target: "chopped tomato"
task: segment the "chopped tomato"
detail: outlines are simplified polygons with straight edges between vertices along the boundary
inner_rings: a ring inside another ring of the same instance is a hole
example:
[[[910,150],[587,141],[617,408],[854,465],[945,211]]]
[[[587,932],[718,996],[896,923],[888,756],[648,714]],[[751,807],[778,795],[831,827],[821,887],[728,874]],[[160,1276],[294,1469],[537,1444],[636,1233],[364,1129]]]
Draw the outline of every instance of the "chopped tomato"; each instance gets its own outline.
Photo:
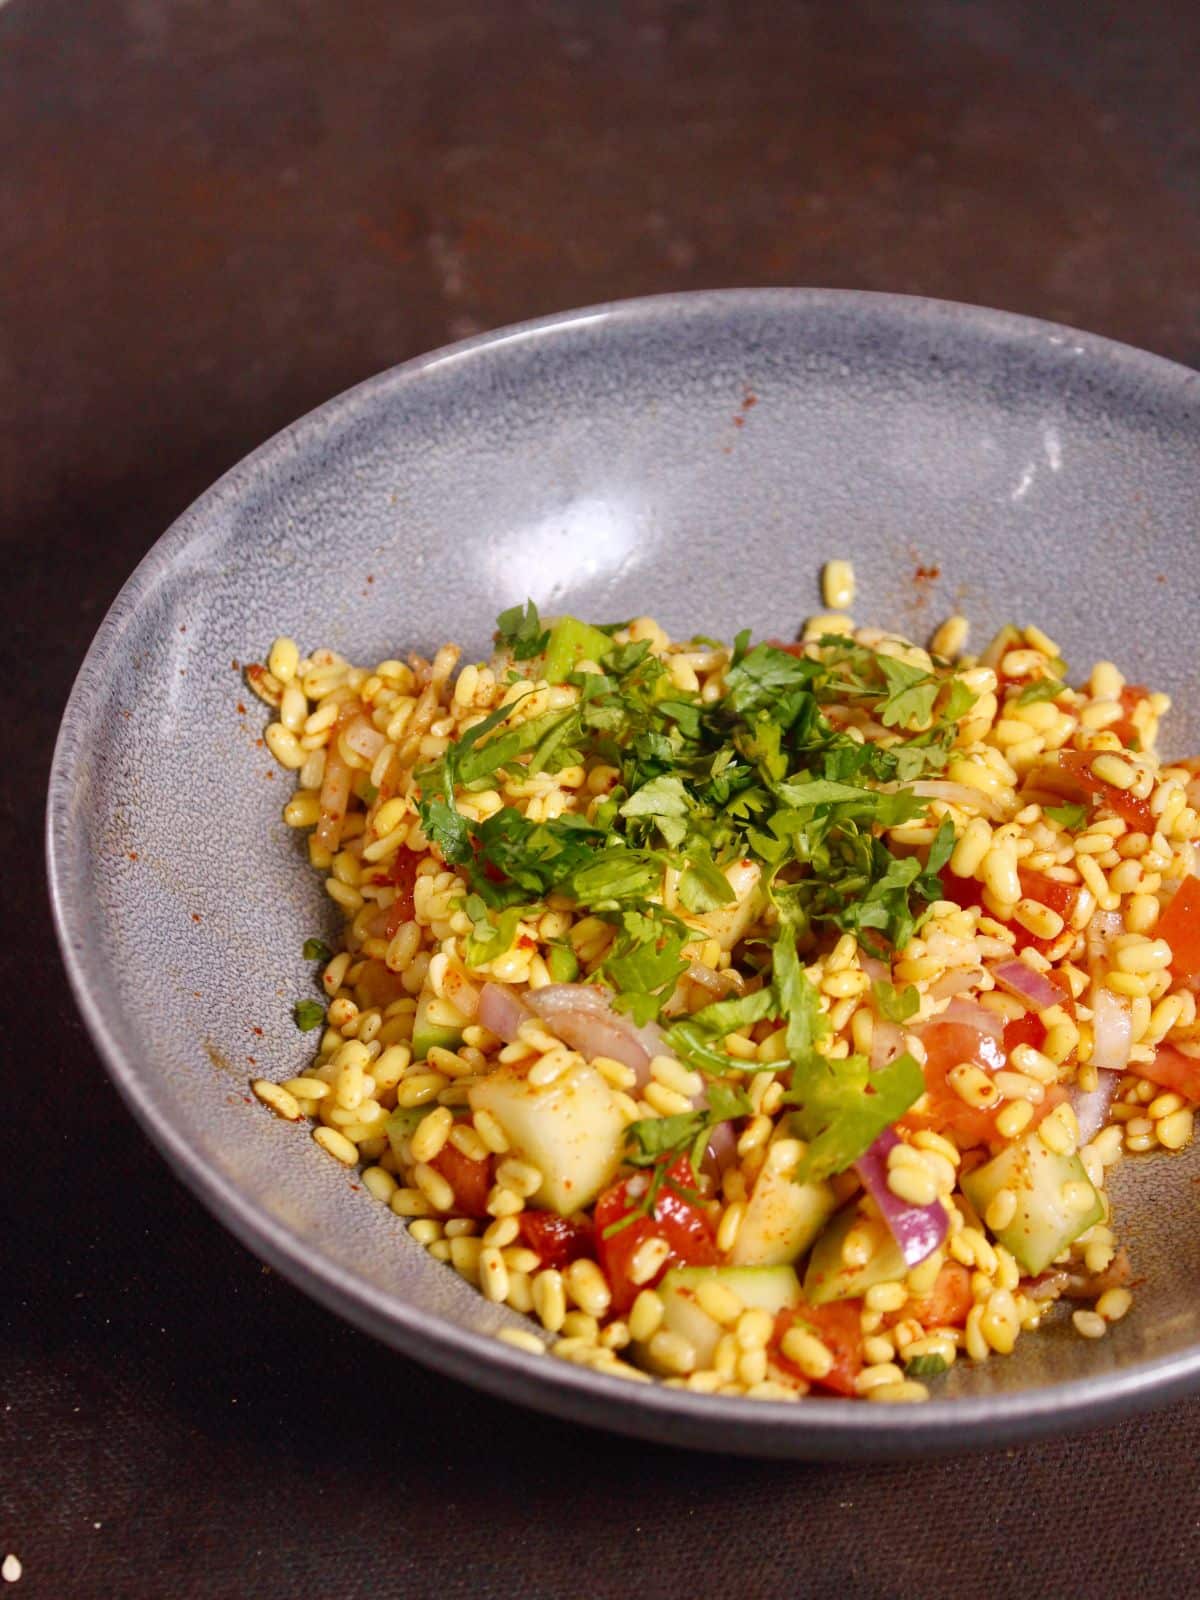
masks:
[[[902,1126],[917,1130],[950,1131],[964,1147],[991,1143],[996,1139],[995,1116],[1003,1102],[998,1100],[993,1107],[979,1108],[967,1105],[948,1082],[947,1074],[961,1062],[973,1063],[988,1073],[1003,1069],[1007,1064],[1003,1048],[993,1036],[965,1023],[936,1019],[919,1030],[927,1054],[924,1066],[925,1101],[910,1109],[900,1120]]]
[[[806,1376],[782,1352],[781,1341],[790,1328],[798,1324],[818,1337],[834,1357],[830,1373],[820,1380],[805,1379],[836,1394],[851,1397],[855,1394],[854,1379],[862,1369],[861,1299],[851,1299],[814,1307],[803,1301],[797,1306],[781,1310],[777,1316],[770,1346],[772,1357],[784,1370],[801,1377]]]
[[[797,658],[804,658],[806,647],[802,642],[786,643],[778,639],[773,638],[765,641],[769,646]]]
[[[476,1160],[465,1155],[448,1141],[430,1165],[442,1175],[454,1190],[458,1210],[465,1216],[482,1219],[487,1216],[486,1203],[492,1180],[492,1161],[490,1157],[483,1160]]]
[[[1109,725],[1109,731],[1113,732],[1127,748],[1140,745],[1140,734],[1133,721],[1133,714],[1138,705],[1149,697],[1149,690],[1144,686],[1126,684],[1119,697],[1122,715],[1118,721]]]
[[[594,1231],[591,1223],[575,1221],[547,1212],[526,1210],[518,1218],[519,1236],[524,1244],[538,1254],[544,1267],[563,1268],[573,1261],[591,1253]]]
[[[1164,1043],[1159,1045],[1153,1061],[1149,1063],[1139,1062],[1131,1069],[1140,1076],[1167,1089],[1175,1091],[1193,1102],[1200,1103],[1200,1061],[1185,1054],[1173,1046]]]
[[[608,1231],[636,1211],[650,1181],[650,1173],[642,1172],[611,1187],[601,1195],[595,1206],[595,1245],[599,1263],[609,1283],[614,1311],[620,1314],[630,1307],[642,1288],[654,1285],[671,1264],[715,1265],[719,1258],[712,1229],[702,1210],[677,1190],[694,1190],[695,1180],[688,1157],[679,1157],[670,1168],[655,1201],[653,1215],[637,1216],[613,1233]],[[640,1245],[654,1236],[665,1240],[671,1253],[657,1274],[645,1283],[635,1283],[631,1274],[632,1260]]]
[[[1092,764],[1098,752],[1063,751],[1059,756],[1059,769],[1071,777],[1081,790],[1095,798],[1127,822],[1136,830],[1151,836],[1156,828],[1148,802],[1105,782],[1093,774]]]
[[[924,1067],[925,1095],[898,1120],[902,1128],[951,1133],[961,1148],[1004,1143],[996,1128],[995,1118],[1005,1103],[1000,1097],[989,1107],[968,1106],[948,1081],[948,1073],[961,1062],[972,1063],[988,1073],[1007,1068],[1008,1031],[1006,1027],[1003,1045],[991,1034],[964,1022],[935,1019],[917,1030],[927,1053]],[[1066,1097],[1066,1091],[1054,1084],[1047,1089],[1041,1103],[1034,1107],[1033,1126]]]
[[[915,1319],[925,1328],[963,1326],[973,1303],[969,1271],[957,1261],[946,1261],[942,1267],[928,1296],[910,1301],[886,1322]]]
[[[1019,1044],[1028,1044],[1039,1050],[1044,1044],[1048,1030],[1041,1017],[1031,1009],[1005,1025],[1003,1039],[1004,1052],[1008,1057]],[[1064,973],[1058,970],[1053,970],[1045,975],[1049,981],[1063,995],[1062,1006],[1073,1019],[1075,1014],[1075,1004],[1069,981]]]
[[[1200,878],[1190,876],[1184,879],[1167,908],[1160,918],[1154,932],[1170,945],[1173,957],[1171,967],[1174,976],[1180,981],[1189,982],[1200,977]]]
[[[1018,875],[1023,896],[1035,900],[1056,912],[1068,923],[1075,909],[1079,892],[1079,885],[1059,882],[1031,869],[1020,867]],[[977,907],[990,915],[983,903],[983,886],[975,880],[963,878],[944,867],[940,874],[945,896],[963,908]],[[1014,952],[1019,953],[1030,946],[1045,953],[1054,941],[1034,935],[1015,920],[1004,924],[1011,928],[1015,937]]]
[[[391,939],[403,923],[411,921],[414,915],[414,886],[418,867],[424,858],[423,854],[402,846],[396,852],[386,875],[376,881],[386,882],[397,889],[396,897],[388,910],[384,926],[384,936]]]

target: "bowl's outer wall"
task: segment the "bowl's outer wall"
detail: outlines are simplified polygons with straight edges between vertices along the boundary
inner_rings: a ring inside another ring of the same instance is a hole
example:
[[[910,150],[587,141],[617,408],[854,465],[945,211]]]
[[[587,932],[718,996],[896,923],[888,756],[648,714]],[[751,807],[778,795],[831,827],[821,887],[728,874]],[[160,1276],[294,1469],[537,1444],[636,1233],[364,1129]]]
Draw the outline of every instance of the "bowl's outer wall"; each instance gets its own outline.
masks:
[[[495,1388],[600,1421],[618,1416],[609,1384],[556,1362],[546,1371],[485,1335],[507,1318],[424,1254],[307,1136],[248,1101],[247,1080],[299,1071],[314,1040],[292,1026],[291,1002],[316,991],[302,939],[332,927],[320,885],[279,813],[289,784],[260,742],[267,715],[236,670],[288,633],[307,651],[326,644],[364,663],[457,640],[469,659],[486,656],[495,613],[531,594],[542,609],[616,619],[650,611],[675,633],[790,635],[818,604],[817,570],[832,555],[852,558],[859,581],[854,615],[923,638],[951,611],[970,616],[977,645],[1006,619],[1036,621],[1056,638],[1077,674],[1103,656],[1176,699],[1165,742],[1175,754],[1200,748],[1194,577],[1200,376],[1086,335],[988,312],[888,297],[771,291],[632,302],[493,336],[384,375],[306,418],[237,467],[179,521],[133,576],[98,635],[65,718],[50,799],[52,881],[73,980],[118,1081],[168,1156],[245,1240],[351,1317],[415,1354]],[[1120,1184],[1122,1221],[1145,1279],[1135,1314],[1097,1346],[1056,1330],[1022,1342],[1017,1357],[948,1380],[957,1402],[890,1417],[836,1404],[787,1411],[642,1388],[620,1392],[619,1426],[712,1446],[780,1452],[892,1451],[1014,1435],[1192,1382],[1200,1347],[1196,1162],[1189,1156],[1144,1162]]]

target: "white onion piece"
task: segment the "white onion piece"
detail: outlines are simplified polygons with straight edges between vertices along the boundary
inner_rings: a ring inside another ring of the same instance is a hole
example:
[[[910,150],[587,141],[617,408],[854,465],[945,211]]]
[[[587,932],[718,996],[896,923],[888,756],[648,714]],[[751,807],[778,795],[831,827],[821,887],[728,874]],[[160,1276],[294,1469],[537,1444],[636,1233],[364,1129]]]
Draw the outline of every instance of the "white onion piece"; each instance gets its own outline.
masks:
[[[891,970],[889,963],[876,957],[870,955],[860,948],[859,955],[859,964],[864,973],[868,976],[872,983],[890,980]]]
[[[948,970],[930,986],[928,992],[933,999],[938,1000],[945,999],[977,986],[982,972],[979,967],[965,967]]]
[[[318,844],[331,852],[336,852],[339,847],[350,795],[352,776],[351,768],[338,751],[336,741],[332,741],[328,748],[319,800],[320,811],[315,836]]]
[[[1126,1068],[1132,1046],[1132,1013],[1112,991],[1097,983],[1092,988],[1093,1034],[1092,1063],[1099,1069],[1118,1072]]]
[[[998,1041],[1002,1039],[1006,1021],[994,1012],[974,1002],[957,997],[932,1021],[958,1023],[975,1029],[982,1034]]]
[[[1106,958],[1113,939],[1125,931],[1121,913],[1114,911],[1096,911],[1087,925],[1085,937],[1088,964],[1094,975],[1096,966]]]
[[[653,1023],[639,1029],[626,1017],[612,1009],[608,992],[595,986],[563,984],[547,986],[526,995],[529,1006],[546,1021],[563,1041],[590,1060],[602,1055],[618,1061],[635,1071],[639,1091],[647,1083],[652,1055],[663,1053],[662,1033]]]
[[[904,1051],[904,1032],[899,1025],[887,1019],[877,1017],[874,1021],[871,1038],[869,1061],[870,1068],[874,1071],[890,1064]]]
[[[1110,1106],[1121,1074],[1115,1071],[1097,1070],[1098,1083],[1095,1090],[1084,1091],[1075,1086],[1069,1092],[1070,1101],[1079,1125],[1079,1144],[1084,1145],[1091,1141],[1106,1123]]]
[[[516,1039],[520,1026],[530,1018],[530,1013],[521,1000],[512,990],[503,985],[489,982],[480,990],[477,1015],[479,1023],[507,1043],[511,1043]]]
[[[1034,1011],[1039,1013],[1063,1003],[1064,995],[1048,978],[1018,958],[994,965],[990,970],[997,985],[1013,995]]]
[[[374,727],[365,716],[358,715],[348,724],[343,735],[346,746],[368,763],[373,763],[386,741],[386,736]]]
[[[912,792],[923,798],[939,800],[949,804],[968,808],[992,820],[1002,820],[1002,811],[991,797],[971,786],[945,780],[925,779],[914,782],[911,786]]]

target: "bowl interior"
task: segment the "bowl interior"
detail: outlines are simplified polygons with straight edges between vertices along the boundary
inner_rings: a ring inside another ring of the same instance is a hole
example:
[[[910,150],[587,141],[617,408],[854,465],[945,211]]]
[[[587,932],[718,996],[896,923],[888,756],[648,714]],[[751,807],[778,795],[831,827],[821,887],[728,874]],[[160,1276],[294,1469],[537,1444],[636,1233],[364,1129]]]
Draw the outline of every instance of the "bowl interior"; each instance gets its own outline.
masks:
[[[1047,1422],[1067,1381],[1085,1379],[1080,1406],[1189,1380],[1200,1346],[1194,1156],[1141,1160],[1118,1181],[1118,1219],[1144,1281],[1129,1319],[1096,1345],[1057,1328],[1022,1342],[1015,1357],[951,1375],[946,1392],[960,1401],[883,1419],[875,1407],[761,1407],[641,1388],[631,1393],[556,1362],[545,1368],[484,1336],[507,1317],[430,1259],[306,1135],[248,1100],[247,1080],[299,1071],[312,1043],[292,1025],[291,1002],[315,991],[302,940],[328,928],[324,896],[280,810],[288,784],[260,743],[267,715],[238,672],[282,632],[368,662],[453,639],[482,656],[497,611],[531,594],[542,607],[614,618],[650,611],[674,632],[790,634],[818,604],[817,569],[831,555],[851,557],[859,579],[855,615],[923,638],[953,610],[969,615],[977,643],[1008,618],[1039,622],[1080,674],[1101,656],[1176,698],[1164,743],[1175,754],[1200,748],[1193,558],[1197,467],[1196,374],[1083,335],[996,314],[887,297],[767,292],[632,302],[493,336],[384,375],[300,422],[231,473],[176,524],[123,590],[80,674],[61,737],[50,801],[52,881],[73,980],[119,1084],[168,1156],[242,1237],[327,1301],[423,1358],[526,1398],[639,1431],[718,1445],[815,1453],[864,1438],[881,1450],[972,1423],[998,1436]]]

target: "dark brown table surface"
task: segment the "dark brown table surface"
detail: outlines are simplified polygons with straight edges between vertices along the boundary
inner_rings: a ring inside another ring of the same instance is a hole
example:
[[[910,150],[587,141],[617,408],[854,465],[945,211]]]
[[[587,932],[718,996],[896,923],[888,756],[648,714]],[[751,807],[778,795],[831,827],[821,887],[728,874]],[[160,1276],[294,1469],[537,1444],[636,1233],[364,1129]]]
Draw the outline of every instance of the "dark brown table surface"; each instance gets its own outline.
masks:
[[[67,994],[45,903],[39,850],[42,800],[54,730],[77,662],[117,587],[168,522],[227,465],[301,412],[368,374],[469,332],[600,299],[697,286],[811,284],[897,290],[982,302],[1078,324],[1200,366],[1200,9],[1193,5],[988,3],[794,4],[748,0],[18,0],[0,9],[0,526],[5,545],[3,867],[7,922],[0,1406],[0,1551],[22,1558],[19,1597],[754,1595],[1105,1594],[1193,1593],[1200,1538],[1195,1448],[1200,1402],[1077,1440],[898,1468],[753,1463],[677,1453],[578,1430],[476,1395],[402,1360],[310,1303],[237,1246],[173,1179],[117,1102]]]

